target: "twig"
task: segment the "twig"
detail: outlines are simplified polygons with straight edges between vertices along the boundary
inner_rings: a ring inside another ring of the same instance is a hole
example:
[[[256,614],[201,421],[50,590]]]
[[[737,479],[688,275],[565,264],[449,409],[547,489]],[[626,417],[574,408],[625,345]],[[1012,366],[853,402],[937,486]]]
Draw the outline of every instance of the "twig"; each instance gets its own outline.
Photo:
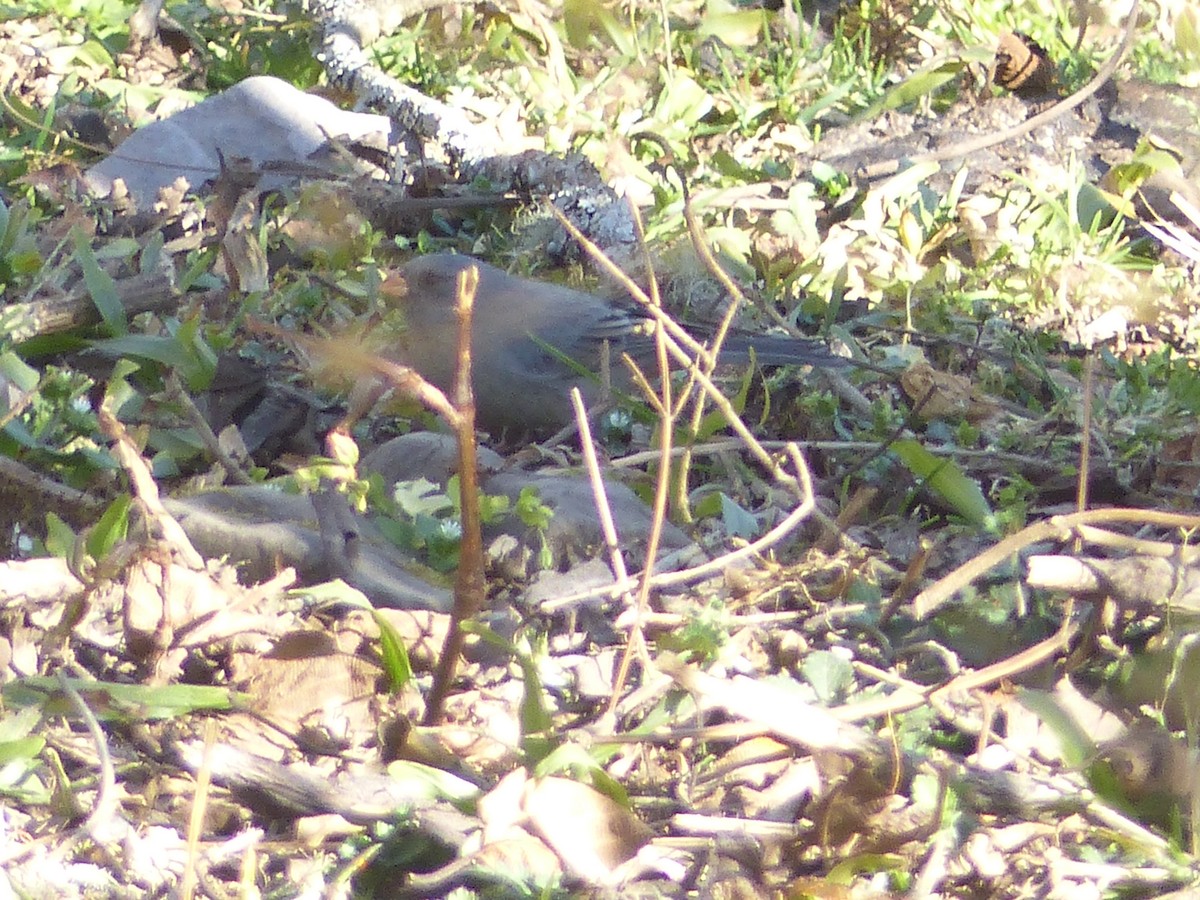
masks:
[[[1200,528],[1200,517],[1152,510],[1124,508],[1094,510],[1065,516],[1059,516],[1036,523],[1003,540],[948,574],[913,598],[914,615],[919,619],[924,618],[950,600],[953,595],[992,568],[1002,563],[1022,549],[1038,542],[1051,539],[1060,540],[1070,536],[1073,529],[1080,525],[1102,522],[1122,522],[1144,524],[1170,528],[1191,529]]]
[[[203,751],[200,763],[195,774],[195,788],[188,820],[185,866],[180,879],[177,896],[183,900],[191,900],[196,887],[198,848],[203,829],[210,789],[213,764],[213,752],[216,742],[216,733],[215,720],[210,718],[205,722]]]
[[[66,296],[35,300],[6,306],[4,318],[7,337],[15,344],[38,336],[61,333],[100,322],[100,314],[90,294],[85,291],[77,291]],[[114,288],[126,317],[130,318],[141,312],[162,310],[179,305],[179,293],[170,276],[156,272],[115,281]]]
[[[791,445],[786,449],[797,474],[797,481],[801,500],[788,516],[768,532],[758,539],[707,563],[688,569],[654,576],[650,581],[654,587],[676,586],[691,583],[723,571],[736,562],[759,555],[783,539],[811,514],[815,506],[815,496],[812,489],[811,474],[798,447]]]
[[[789,457],[796,468],[801,497],[799,505],[767,533],[754,541],[695,567],[676,571],[656,574],[647,579],[642,575],[634,576],[652,588],[689,584],[724,571],[735,563],[761,554],[782,540],[810,515],[815,512],[815,496],[812,490],[811,475],[798,448],[788,444]],[[630,590],[634,583],[617,581],[613,584],[561,598],[542,606],[548,611],[562,609],[589,599],[606,596],[612,596]]]
[[[592,489],[601,530],[614,572],[619,582],[632,584],[627,573],[606,488],[600,471],[595,446],[581,392],[578,387],[573,387],[570,396],[579,430],[581,450],[585,467]]]
[[[645,309],[664,329],[663,341],[667,350],[678,363],[686,368],[738,436],[744,440],[748,448],[775,480],[799,496],[802,492],[795,479],[766,451],[744,423],[730,402],[706,373],[697,366],[697,358],[703,358],[710,352],[688,334],[663,310],[651,304],[649,298],[613,263],[604,257],[598,247],[588,239],[563,216],[555,211],[558,220],[598,263],[615,278],[625,284],[633,297],[643,304]],[[692,348],[694,354],[689,356],[684,347]]]
[[[660,392],[656,397],[652,390],[647,391],[647,396],[655,399],[659,412],[659,431],[660,441],[658,467],[650,530],[645,549],[646,571],[652,571],[661,543],[672,481],[671,452],[678,413],[690,388],[686,389],[676,404],[672,402],[672,389],[667,353],[669,339],[660,321],[655,333],[655,347],[660,379]],[[644,665],[648,663],[642,624],[648,606],[651,587],[648,579],[642,579],[637,595],[634,618],[630,631],[630,638],[625,647],[614,680],[614,686],[607,712],[614,716],[633,662],[634,652],[642,655]],[[631,204],[631,211],[639,239],[639,244],[648,259],[640,215],[636,207]],[[657,283],[651,267],[649,271],[651,288],[650,307],[656,309],[660,306]],[[626,356],[627,362],[638,379],[641,374]],[[650,387],[643,384],[643,391]]]
[[[231,481],[241,485],[249,485],[254,483],[240,463],[227,452],[207,421],[190,396],[184,389],[176,373],[173,371],[168,374],[166,382],[169,397],[179,403],[186,419],[195,431],[212,457],[225,471]]]
[[[471,381],[471,343],[473,306],[479,282],[478,268],[471,266],[458,275],[456,313],[458,329],[457,363],[454,396],[455,428],[458,442],[460,486],[460,515],[463,529],[450,623],[438,662],[426,706],[423,724],[430,726],[438,724],[457,669],[458,661],[465,640],[464,623],[475,616],[482,607],[486,596],[481,518],[479,504],[478,463],[475,433],[475,404]]]
[[[141,505],[149,521],[156,525],[161,536],[179,556],[183,564],[189,568],[199,571],[205,568],[204,559],[195,549],[179,523],[166,509],[162,503],[157,486],[149,467],[140,454],[122,423],[114,416],[107,398],[98,411],[98,419],[101,430],[112,441],[111,450],[117,461],[128,475],[133,493]]]
[[[86,835],[98,845],[103,845],[102,825],[113,818],[118,808],[118,800],[115,789],[115,771],[106,738],[93,713],[70,682],[65,673],[60,670],[57,674],[60,688],[75,711],[81,718],[96,748],[99,771],[99,779],[94,807],[79,833],[60,851],[65,855],[69,847],[77,843],[81,835]]]
[[[1091,456],[1091,435],[1093,419],[1093,395],[1095,387],[1095,373],[1096,355],[1094,349],[1089,349],[1084,365],[1082,423],[1080,443],[1080,455],[1077,485],[1076,510],[1081,512],[1087,509]],[[1081,550],[1081,538],[1077,538],[1075,551]]]
[[[600,470],[584,402],[578,386],[571,389],[571,399],[579,432],[581,449],[595,500],[598,517],[615,576],[619,583],[634,587],[637,583],[629,578],[621,551],[609,501]],[[640,591],[636,599],[629,596],[626,590],[627,601],[635,610],[634,619],[630,627],[630,634],[615,678],[608,713],[612,713],[623,689],[632,661],[632,653],[639,650],[645,656],[645,645],[643,623],[645,609],[644,592]]]

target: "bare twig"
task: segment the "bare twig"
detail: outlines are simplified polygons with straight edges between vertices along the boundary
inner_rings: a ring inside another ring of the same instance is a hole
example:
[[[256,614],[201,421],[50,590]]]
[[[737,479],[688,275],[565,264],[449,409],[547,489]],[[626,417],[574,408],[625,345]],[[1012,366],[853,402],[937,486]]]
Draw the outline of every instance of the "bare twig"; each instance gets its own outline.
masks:
[[[91,523],[105,508],[104,502],[95,496],[59,483],[17,461],[0,455],[0,486],[11,486],[22,499],[36,505],[44,512],[53,511],[73,526],[78,527]]]
[[[221,444],[219,439],[190,396],[184,389],[176,373],[172,371],[168,374],[166,385],[170,398],[179,403],[186,418],[212,457],[225,471],[231,481],[238,484],[247,485],[254,483],[241,464],[230,455]]]
[[[651,572],[660,547],[672,482],[671,455],[675,424],[680,406],[673,402],[667,347],[669,339],[660,321],[655,333],[656,360],[659,368],[660,392],[656,397],[642,379],[642,385],[648,397],[655,399],[659,412],[659,464],[652,510],[651,527],[646,546],[646,570]],[[642,653],[644,665],[647,659],[642,622],[649,605],[650,585],[648,579],[642,579],[639,587],[630,637],[624,649],[615,678],[608,713],[614,715],[632,664],[634,653]],[[651,308],[659,308],[660,302],[656,280],[650,268],[651,295],[649,299]],[[633,218],[639,234],[639,247],[646,248],[638,209],[631,204]],[[637,379],[642,375],[626,356],[626,360]],[[677,404],[685,402],[681,396]]]
[[[455,674],[465,638],[463,624],[482,608],[486,595],[479,497],[477,447],[475,437],[475,403],[471,383],[471,343],[473,306],[479,281],[478,269],[472,266],[458,275],[456,313],[458,328],[458,343],[453,422],[458,440],[462,535],[451,619],[427,701],[424,719],[426,726],[438,723]]]
[[[747,448],[776,481],[786,487],[799,497],[803,493],[796,480],[762,446],[742,420],[728,399],[705,372],[697,366],[696,359],[706,359],[710,351],[685,332],[675,321],[660,308],[653,305],[643,291],[614,264],[603,257],[598,247],[590,241],[563,216],[556,214],[560,222],[597,262],[603,268],[627,287],[631,294],[662,327],[664,344],[673,359],[686,369],[725,418],[731,428],[745,443]],[[692,355],[685,351],[685,347],[692,351]]]
[[[1088,503],[1088,488],[1090,472],[1091,450],[1091,437],[1094,405],[1093,394],[1095,387],[1095,350],[1088,352],[1084,365],[1082,426],[1076,507],[1079,512],[1086,510]]]
[[[1169,528],[1192,529],[1200,527],[1200,517],[1152,510],[1124,508],[1094,510],[1056,517],[1029,526],[1014,534],[965,563],[916,596],[913,601],[914,613],[918,619],[924,618],[950,600],[952,596],[993,567],[1006,561],[1021,549],[1045,540],[1064,540],[1070,537],[1073,529],[1080,525],[1102,522],[1117,522],[1136,523]]]
[[[141,505],[148,520],[157,527],[161,536],[179,556],[182,563],[190,568],[198,571],[204,569],[204,560],[194,547],[179,523],[164,507],[151,471],[124,427],[113,413],[106,399],[98,411],[98,419],[102,432],[109,438],[113,455],[128,475],[133,493]]]
[[[619,582],[630,583],[622,554],[610,503],[601,473],[584,401],[577,386],[571,389],[571,399],[579,429],[581,449],[585,467],[593,493],[602,534],[609,554],[611,564]]]
[[[104,843],[102,833],[104,824],[113,818],[118,808],[118,799],[115,788],[115,772],[106,737],[94,715],[67,677],[61,669],[58,673],[59,686],[75,711],[81,718],[96,749],[99,770],[99,780],[94,806],[80,832],[64,846],[58,849],[64,855],[84,835],[89,836],[98,846]]]
[[[188,821],[187,840],[187,851],[184,870],[180,878],[178,893],[181,900],[190,900],[195,891],[197,875],[196,867],[200,839],[203,832],[205,814],[207,807],[211,783],[213,751],[216,743],[216,731],[215,720],[210,718],[206,721],[204,729],[204,748],[200,763],[195,774],[195,789]]]

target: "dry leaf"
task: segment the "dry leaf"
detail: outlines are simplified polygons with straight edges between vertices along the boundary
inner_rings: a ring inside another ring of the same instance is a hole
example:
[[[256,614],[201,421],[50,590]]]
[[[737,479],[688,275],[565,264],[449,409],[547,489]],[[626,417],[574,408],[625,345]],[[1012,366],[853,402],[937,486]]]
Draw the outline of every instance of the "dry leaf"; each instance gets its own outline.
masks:
[[[995,415],[999,410],[998,405],[980,396],[968,378],[938,371],[921,361],[909,367],[901,376],[901,385],[910,399],[919,405],[915,413],[924,420],[965,418],[969,421],[977,422]]]
[[[649,829],[629,811],[593,788],[565,778],[549,777],[527,783],[523,798],[523,806],[533,828],[555,851],[568,871],[592,884],[605,884],[616,868],[634,857],[651,836]]]

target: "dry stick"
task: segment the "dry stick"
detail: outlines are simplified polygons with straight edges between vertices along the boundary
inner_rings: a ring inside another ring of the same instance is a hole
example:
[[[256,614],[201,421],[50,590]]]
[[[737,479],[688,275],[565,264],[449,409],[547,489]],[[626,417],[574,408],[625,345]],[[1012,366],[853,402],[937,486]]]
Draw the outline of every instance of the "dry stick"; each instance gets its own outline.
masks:
[[[579,430],[581,449],[587,474],[592,488],[601,530],[614,572],[621,583],[629,581],[606,488],[599,467],[598,459],[587,413],[579,387],[572,387],[570,394],[572,404]]]
[[[926,448],[931,455],[967,460],[980,459],[987,461],[1030,467],[1046,473],[1057,473],[1060,468],[1041,457],[1033,457],[1025,454],[935,446]],[[768,450],[781,451],[790,443],[795,443],[800,449],[833,452],[873,452],[879,448],[880,441],[804,441],[762,440],[761,445]],[[715,454],[733,450],[745,449],[742,442],[731,438],[719,438],[697,443],[690,450],[695,454]],[[611,459],[608,464],[612,468],[638,467],[657,458],[659,454],[658,450],[634,451],[628,455]],[[685,448],[675,448],[672,455],[680,455],[685,452]]]
[[[873,719],[883,715],[898,714],[931,703],[938,703],[947,698],[991,685],[1037,667],[1068,647],[1080,626],[1068,616],[1053,635],[1005,659],[976,671],[965,672],[940,685],[921,686],[914,689],[902,689],[891,694],[830,709],[831,714],[842,721],[855,722]]]
[[[1082,47],[1083,42],[1086,34],[1086,30],[1091,18],[1088,8],[1088,4],[1087,0],[1074,0],[1075,11],[1079,19],[1079,25],[1074,45],[1071,50],[1072,53],[1078,53]]]
[[[477,614],[484,604],[486,588],[479,502],[477,448],[474,431],[475,402],[471,384],[471,321],[479,277],[478,269],[472,266],[459,274],[457,284],[458,353],[454,395],[459,456],[460,492],[460,513],[463,530],[450,623],[427,701],[424,722],[426,726],[438,724],[455,674],[465,638],[463,624]]]
[[[657,305],[633,279],[612,262],[596,244],[588,238],[553,205],[551,211],[562,226],[603,270],[626,290],[632,299],[645,309],[665,330],[675,345],[668,343],[668,348],[672,355],[686,367],[692,363],[692,356],[706,352],[705,347]]]
[[[180,404],[185,417],[215,461],[223,468],[232,482],[241,485],[250,485],[255,483],[240,464],[222,447],[219,439],[190,396],[184,389],[177,374],[173,371],[168,374],[166,385],[169,397]]]
[[[84,835],[88,835],[95,844],[102,845],[101,833],[103,825],[113,818],[117,811],[119,803],[115,788],[115,770],[105,735],[94,715],[79,693],[70,682],[64,672],[60,670],[57,674],[60,688],[76,712],[82,719],[95,747],[100,771],[96,798],[93,809],[81,829],[59,851],[64,857],[71,847]]]
[[[757,540],[703,564],[688,569],[653,576],[649,581],[653,587],[674,586],[691,583],[724,571],[733,563],[759,555],[783,539],[811,514],[815,506],[815,497],[812,486],[811,475],[806,462],[798,447],[789,443],[786,449],[788,456],[796,470],[796,477],[788,476],[795,484],[801,501],[781,522]]]
[[[690,191],[682,172],[678,172],[684,200],[683,214],[694,249],[712,275],[719,281],[729,294],[731,299],[711,341],[710,354],[702,358],[701,366],[706,376],[714,371],[718,355],[731,327],[737,311],[745,302],[744,295],[713,256],[706,240],[703,228],[695,214]],[[705,394],[701,394],[694,405],[689,426],[689,440],[677,474],[677,481],[682,491],[692,464],[692,445],[699,433],[704,411]],[[691,521],[690,511],[685,504],[686,497],[680,497],[679,508],[687,513],[687,519]]]
[[[635,379],[657,410],[660,441],[658,460],[659,465],[652,511],[650,532],[645,551],[646,571],[652,571],[660,546],[665,525],[672,481],[671,462],[675,425],[679,412],[692,388],[690,384],[677,401],[673,402],[667,347],[669,340],[660,319],[655,329],[655,347],[659,376],[660,393],[656,394],[642,373],[626,353],[624,358]],[[644,666],[649,663],[642,626],[649,603],[650,583],[642,578],[636,600],[634,621],[617,671],[607,713],[613,716],[632,668],[633,653],[641,651]],[[661,305],[657,283],[645,244],[640,215],[636,207],[631,204],[631,209],[640,244],[645,254],[651,284],[650,307],[658,310]],[[623,568],[615,571],[621,581],[620,574]]]
[[[664,167],[674,167],[681,186],[684,200],[684,215],[695,250],[708,268],[728,290],[732,299],[709,345],[701,352],[694,352],[695,361],[689,364],[709,376],[715,369],[719,352],[738,309],[744,301],[744,297],[715,260],[708,249],[703,231],[694,214],[689,187],[682,171],[674,165],[672,152],[666,141],[656,133],[641,133],[634,136],[657,144],[665,154]],[[689,425],[688,446],[684,448],[678,471],[674,473],[672,484],[677,489],[674,504],[677,514],[687,522],[693,521],[686,497],[687,477],[691,467],[692,456],[690,446],[696,440],[704,413],[705,395],[702,391],[693,405]],[[681,413],[686,399],[692,396],[696,380],[693,374],[683,391],[679,407]],[[650,269],[652,296],[655,306],[660,306],[657,282]],[[637,208],[633,207],[635,220],[641,225]]]
[[[950,573],[916,596],[912,602],[915,616],[921,620],[949,601],[954,594],[995,566],[1000,564],[1020,550],[1032,544],[1049,539],[1065,539],[1080,525],[1102,522],[1121,522],[1145,524],[1171,528],[1188,529],[1200,528],[1200,517],[1159,511],[1127,508],[1093,510],[1064,516],[1057,516],[1031,525],[988,549]]]
[[[764,467],[776,481],[788,487],[800,499],[800,504],[781,524],[757,542],[709,563],[676,575],[683,576],[679,580],[642,578],[638,608],[645,609],[652,584],[679,583],[703,577],[710,572],[723,571],[726,566],[782,539],[816,508],[810,474],[798,447],[790,443],[786,449],[797,469],[797,476],[790,476],[750,432],[727,398],[697,364],[697,360],[684,352],[679,344],[694,348],[696,358],[707,360],[711,372],[713,356],[658,307],[639,288],[563,215],[552,207],[556,218],[593,258],[615,278],[621,280],[659,324],[656,333],[660,364],[665,363],[664,352],[669,351],[674,358],[689,368],[691,375]],[[662,462],[656,495],[651,538],[647,552],[648,570],[652,570],[665,517],[666,492],[669,488],[670,437],[674,419],[668,387],[663,387],[665,403],[660,406],[660,419],[664,445],[661,449]],[[628,647],[613,695],[615,703],[628,671],[630,659]],[[631,366],[635,379],[645,382],[635,366]],[[665,377],[661,380],[666,386],[669,380]]]
[[[667,350],[671,356],[691,373],[709,398],[720,411],[751,453],[775,479],[798,496],[801,492],[796,479],[787,473],[775,458],[770,455],[752,434],[724,395],[711,379],[695,366],[695,360],[682,348],[689,347],[698,355],[706,349],[680,327],[678,323],[660,309],[650,305],[645,293],[613,263],[605,257],[600,249],[584,235],[557,210],[551,208],[557,219],[579,244],[612,276],[627,286],[631,294],[662,327],[665,331],[663,338]]]
[[[788,443],[785,449],[797,473],[795,479],[801,498],[800,502],[787,516],[768,532],[753,542],[697,566],[679,571],[662,573],[646,578],[644,573],[638,576],[647,589],[688,584],[724,571],[733,563],[759,555],[782,540],[814,511],[815,501],[809,469],[797,446]],[[635,584],[631,581],[617,583],[566,597],[544,605],[548,611],[560,609],[580,601],[600,596],[610,596],[630,590]]]
[[[182,900],[191,900],[195,893],[197,878],[196,864],[200,840],[203,833],[204,820],[210,795],[213,764],[213,749],[216,743],[216,732],[215,719],[210,718],[205,723],[203,748],[201,760],[195,774],[195,789],[188,821],[185,866],[181,877],[177,895]]]
[[[585,406],[579,388],[573,387],[570,395],[579,432],[581,448],[590,483],[592,487],[601,528],[617,582],[632,587],[634,583],[629,577],[624,562],[609,501],[601,474]],[[645,664],[646,650],[642,624],[645,605],[644,591],[640,591],[635,603],[635,616],[616,676],[607,714],[612,715],[620,696],[632,664],[633,653],[640,651]],[[652,530],[662,522],[662,516],[654,516]],[[657,544],[653,532],[649,543],[651,549]],[[648,560],[653,555],[648,551]]]
[[[1075,530],[1086,544],[1108,548],[1129,554],[1176,560],[1180,566],[1194,566],[1200,557],[1200,547],[1193,545],[1180,546],[1176,543],[1134,537],[1088,526],[1077,526]]]
[[[626,354],[624,358],[629,369],[647,397],[654,400],[658,413],[660,445],[657,449],[658,472],[652,509],[651,528],[645,551],[646,570],[651,572],[659,549],[665,524],[672,480],[671,465],[674,436],[674,425],[692,389],[691,382],[685,387],[677,401],[673,402],[673,394],[667,350],[668,339],[659,320],[655,330],[655,352],[659,375],[660,394],[656,396],[637,366]],[[661,310],[661,299],[650,253],[645,241],[643,222],[637,206],[630,202],[630,209],[649,279],[650,293],[648,300],[652,308]],[[649,585],[643,580],[637,601],[639,620],[648,604]],[[628,652],[623,660],[621,676],[616,683],[622,687],[627,674],[629,657]],[[617,689],[613,694],[613,705],[621,692]]]
[[[0,488],[17,489],[25,500],[39,503],[41,509],[54,511],[76,528],[92,523],[104,510],[106,504],[95,496],[60,483],[8,457],[0,457]]]
[[[100,315],[89,293],[80,289],[66,296],[9,304],[4,311],[6,334],[15,344],[38,336],[60,333],[100,322]],[[119,302],[126,316],[130,318],[141,312],[162,310],[179,305],[180,294],[169,275],[153,273],[117,280],[114,285]]]
[[[148,466],[123,425],[116,417],[110,406],[110,401],[106,398],[98,410],[98,422],[102,432],[112,443],[111,452],[129,478],[132,492],[140,504],[149,522],[157,526],[160,534],[185,566],[196,571],[202,571],[205,567],[204,559],[195,549],[177,520],[168,512],[162,503],[157,485]]]
[[[39,383],[34,389],[22,393],[15,401],[11,402],[9,409],[2,415],[0,415],[0,428],[4,428],[25,410],[39,394],[43,385],[43,381],[39,379]]]
[[[625,284],[629,291],[659,323],[661,342],[676,360],[689,367],[690,373],[752,454],[777,482],[787,487],[800,501],[799,506],[779,525],[758,541],[707,564],[669,576],[658,576],[643,583],[646,591],[653,585],[686,583],[723,569],[725,565],[749,556],[779,541],[814,510],[815,504],[810,473],[798,446],[790,442],[784,446],[797,471],[797,476],[790,475],[749,430],[726,396],[683,350],[680,344],[692,348],[697,356],[702,356],[708,351],[690,336],[669,316],[652,304],[641,289],[556,209],[551,208],[560,223],[610,275]],[[635,379],[641,374],[634,368]]]

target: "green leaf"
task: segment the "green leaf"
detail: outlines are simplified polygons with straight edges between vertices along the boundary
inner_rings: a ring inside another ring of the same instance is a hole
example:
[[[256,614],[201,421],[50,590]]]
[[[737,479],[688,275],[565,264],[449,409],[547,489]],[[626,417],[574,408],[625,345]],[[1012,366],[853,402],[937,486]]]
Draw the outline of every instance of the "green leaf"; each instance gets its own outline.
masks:
[[[866,853],[849,857],[841,861],[830,870],[827,878],[828,884],[848,886],[864,873],[904,871],[908,865],[908,861],[899,854],[884,854]]]
[[[248,703],[250,698],[224,688],[178,684],[153,686],[114,683],[72,678],[66,682],[77,692],[99,720],[128,722],[173,718],[199,711],[234,709],[238,704]],[[21,707],[35,706],[52,715],[75,715],[73,706],[62,693],[59,678],[32,676],[12,681],[0,687],[0,695],[6,703]]]
[[[127,334],[123,336],[94,341],[92,345],[106,354],[116,357],[129,357],[157,362],[179,372],[185,381],[189,382],[203,367],[192,351],[173,336],[139,334]]]
[[[82,230],[75,228],[72,232],[76,252],[90,296],[109,331],[114,336],[127,334],[128,330],[127,318],[113,279],[100,266],[87,237]]]
[[[161,262],[163,258],[163,251],[165,244],[164,232],[160,230],[153,232],[140,249],[138,267],[139,271],[143,274],[151,274],[159,271]]]
[[[656,640],[658,649],[672,652],[691,661],[711,661],[716,659],[721,650],[729,642],[730,622],[727,606],[719,600],[714,599],[703,606],[697,606],[690,610],[685,624],[681,627],[661,633]]]
[[[588,49],[592,38],[603,34],[622,56],[632,59],[638,57],[636,39],[625,24],[617,19],[603,3],[596,0],[566,0],[563,6],[563,22],[568,42],[578,49]]]
[[[717,517],[722,513],[723,507],[723,499],[719,492],[708,493],[695,503],[692,511],[695,518],[700,519]]]
[[[802,674],[812,686],[822,704],[829,705],[841,701],[854,681],[853,669],[849,661],[843,657],[830,651],[817,650],[807,655],[802,666]]]
[[[0,766],[5,766],[16,761],[36,758],[41,752],[45,745],[45,739],[41,737],[29,737],[11,741],[0,741]]]
[[[188,268],[178,277],[178,289],[181,294],[187,291],[211,273],[211,269],[219,252],[217,247],[213,247],[205,251],[196,254]]]
[[[288,596],[302,599],[308,607],[318,610],[334,607],[348,607],[365,610],[375,609],[365,594],[350,586],[340,579],[335,579],[331,581],[289,591]]]
[[[413,672],[406,648],[399,634],[389,621],[376,610],[373,615],[380,632],[381,659],[384,670],[387,676],[390,690],[396,694],[412,680]]]
[[[551,732],[553,721],[544,702],[544,693],[536,663],[529,654],[520,650],[515,644],[490,628],[469,621],[463,623],[463,629],[466,633],[475,635],[488,645],[500,648],[516,659],[522,671],[524,690],[519,712],[523,749],[529,763],[534,767],[552,752],[557,742]]]
[[[1117,214],[1117,209],[1109,195],[1091,183],[1085,183],[1080,187],[1076,200],[1076,219],[1085,228],[1089,229],[1096,225],[1100,227],[1106,227],[1111,224]]]
[[[510,499],[505,495],[490,495],[480,492],[479,497],[479,511],[481,522],[487,526],[503,519],[508,513],[512,505]]]
[[[181,323],[167,321],[167,329],[172,338],[178,342],[188,361],[187,365],[180,368],[180,373],[190,390],[201,391],[208,389],[215,374],[217,365],[217,355],[204,338],[200,327],[201,321],[199,316],[192,317]]]
[[[719,492],[723,525],[729,535],[752,541],[760,532],[760,525],[753,515],[747,511],[724,493]]]
[[[479,787],[464,779],[449,772],[424,764],[408,760],[399,760],[389,764],[387,770],[388,776],[401,784],[416,797],[428,799],[444,799],[457,804],[463,804],[478,798],[480,791]]]
[[[94,250],[97,261],[116,260],[126,261],[131,259],[141,250],[141,243],[135,238],[130,237],[126,238],[118,238],[105,242]]]
[[[60,559],[68,559],[73,553],[76,540],[76,535],[69,525],[55,513],[51,511],[46,514],[47,532],[45,546],[48,553]]]
[[[86,541],[86,552],[96,560],[102,559],[117,543],[125,538],[128,526],[128,515],[132,502],[130,495],[120,495],[109,505],[100,519],[88,534]]]
[[[550,748],[549,736],[553,723],[544,700],[544,690],[535,662],[525,654],[518,654],[518,662],[521,668],[524,687],[519,716],[526,752],[536,760],[543,758]]]
[[[762,9],[739,10],[726,3],[718,3],[710,1],[696,31],[697,40],[713,37],[718,37],[726,46],[747,48],[752,47],[759,43],[767,24],[766,11]]]
[[[896,109],[933,93],[943,85],[959,77],[965,66],[963,60],[953,60],[916,73],[886,93],[883,98],[862,116],[864,120],[872,118],[883,111]]]
[[[565,775],[588,784],[626,809],[632,807],[628,793],[623,785],[606,771],[596,757],[597,747],[584,748],[579,743],[565,743],[547,755],[534,769],[534,773],[538,778],[556,775]],[[612,751],[608,751],[603,754],[607,757]]]
[[[711,111],[714,105],[713,99],[698,82],[685,75],[678,75],[669,81],[656,102],[653,115],[640,129],[656,132],[666,139],[687,143],[691,138],[695,125]]]
[[[5,716],[0,722],[0,741],[11,742],[28,737],[38,725],[42,718],[40,711],[35,708],[27,708]]]
[[[548,529],[554,514],[553,509],[542,502],[538,488],[533,485],[527,485],[520,490],[514,512],[524,525],[541,530]]]
[[[994,513],[977,483],[965,475],[955,462],[948,459],[935,457],[915,440],[901,440],[893,443],[889,448],[915,475],[962,517],[981,528],[991,531],[995,530]]]
[[[111,55],[101,42],[94,40],[88,40],[76,50],[76,61],[91,67],[107,71],[114,71],[117,67]]]
[[[1177,51],[1194,66],[1200,59],[1200,18],[1194,6],[1184,5],[1180,10],[1175,22],[1175,46]]]
[[[414,480],[399,482],[394,486],[392,496],[400,510],[409,516],[415,518],[420,515],[435,516],[439,513],[448,512],[454,508],[454,503],[443,488],[423,478]]]
[[[40,378],[38,371],[26,363],[22,358],[12,351],[0,352],[0,378],[9,382],[20,390],[26,392],[33,391],[38,385]]]

